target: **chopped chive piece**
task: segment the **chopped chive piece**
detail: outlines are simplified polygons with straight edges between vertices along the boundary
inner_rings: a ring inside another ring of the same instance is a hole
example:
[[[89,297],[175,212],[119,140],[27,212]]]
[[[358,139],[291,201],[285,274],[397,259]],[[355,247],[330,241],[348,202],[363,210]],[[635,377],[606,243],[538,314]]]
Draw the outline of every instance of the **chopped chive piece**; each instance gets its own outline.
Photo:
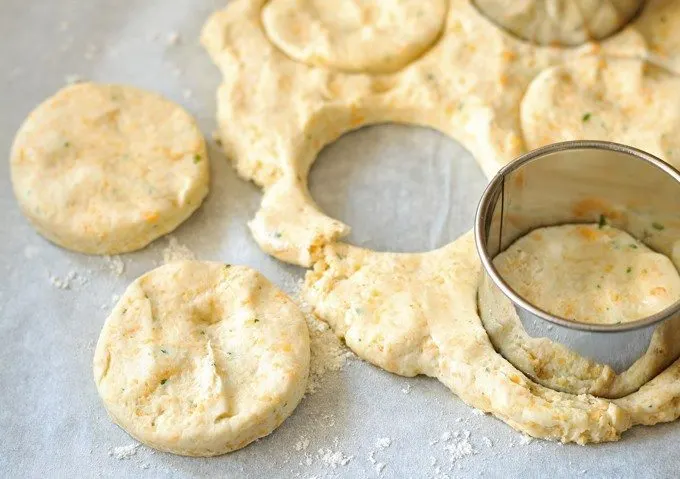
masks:
[[[160,382],[161,385],[164,385],[167,381],[167,379],[162,379]]]
[[[652,227],[655,229],[660,231],[665,229],[663,228],[665,228],[663,224],[657,222],[653,222],[655,223],[652,223]]]
[[[630,244],[629,247],[633,249],[637,249],[639,247],[635,244]]]
[[[258,323],[260,320],[256,318],[254,319],[254,323]]]
[[[602,213],[599,217],[598,227],[601,229],[607,224],[606,222],[606,218]]]
[[[168,352],[164,349],[160,349],[160,351],[164,354],[168,354]]]
[[[194,160],[193,160],[195,164],[200,162],[202,158],[201,159],[201,155],[197,154],[194,155]]]
[[[582,121],[585,122],[589,121],[589,120],[591,117],[592,116],[590,112],[586,113],[585,113],[582,118]]]
[[[631,273],[632,269],[633,268],[629,266],[626,270],[627,273]]]

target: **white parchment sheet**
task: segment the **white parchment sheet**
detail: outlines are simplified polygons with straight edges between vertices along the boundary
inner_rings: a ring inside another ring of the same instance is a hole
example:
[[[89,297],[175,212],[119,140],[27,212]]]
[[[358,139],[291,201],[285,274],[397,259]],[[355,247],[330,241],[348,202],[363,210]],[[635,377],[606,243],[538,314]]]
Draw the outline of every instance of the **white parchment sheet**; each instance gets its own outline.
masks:
[[[114,300],[134,278],[159,264],[169,241],[162,238],[141,252],[121,256],[124,270],[116,275],[117,261],[75,254],[52,245],[37,235],[18,211],[11,189],[7,156],[15,131],[32,108],[75,75],[91,80],[128,83],[162,93],[194,113],[208,139],[214,127],[214,95],[220,76],[198,43],[199,30],[210,13],[224,4],[208,0],[100,0],[80,1],[0,0],[0,148],[6,155],[0,169],[0,477],[400,477],[678,477],[679,465],[680,423],[631,430],[620,443],[584,447],[527,440],[500,421],[475,413],[435,380],[399,378],[361,361],[350,361],[341,371],[327,374],[319,391],[303,400],[291,418],[270,436],[234,453],[211,459],[185,458],[134,446],[135,442],[109,420],[97,395],[91,372],[93,347]],[[349,242],[379,250],[416,251],[442,246],[472,226],[474,207],[486,181],[471,156],[451,139],[429,129],[388,125],[365,128],[345,136],[322,151],[311,173],[311,192],[323,209],[354,227]],[[211,145],[212,190],[202,208],[173,235],[202,259],[250,265],[289,291],[304,271],[281,263],[262,253],[248,234],[246,222],[255,213],[261,194],[256,187],[237,178],[221,152]]]

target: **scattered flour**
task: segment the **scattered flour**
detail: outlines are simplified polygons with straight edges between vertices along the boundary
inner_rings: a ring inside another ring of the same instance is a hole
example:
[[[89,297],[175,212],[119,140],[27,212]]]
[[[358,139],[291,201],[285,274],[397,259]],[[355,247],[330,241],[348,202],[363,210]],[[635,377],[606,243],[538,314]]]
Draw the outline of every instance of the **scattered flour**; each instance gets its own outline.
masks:
[[[489,448],[493,447],[493,443],[488,437],[484,436],[481,439],[485,446],[489,447]]]
[[[388,437],[384,437],[382,438],[378,438],[376,441],[376,447],[380,449],[385,449],[389,447],[392,443],[392,439]]]
[[[186,246],[182,244],[173,236],[167,236],[168,242],[167,247],[163,249],[163,263],[167,264],[174,261],[189,260],[195,260],[196,257],[193,251]]]
[[[329,449],[319,449],[318,452],[319,457],[323,463],[335,469],[339,466],[344,466],[348,464],[354,456],[350,455],[346,455],[339,451],[334,452]]]
[[[296,443],[295,447],[296,451],[302,451],[307,449],[309,445],[309,439],[305,438],[306,437],[301,436],[299,441]]]
[[[113,256],[105,255],[104,259],[109,270],[116,276],[121,276],[125,269],[125,265],[122,259],[118,256]]]
[[[487,414],[483,411],[475,408],[472,408],[472,414],[476,415],[477,416],[484,416]]]
[[[409,383],[405,383],[404,387],[401,390],[403,394],[409,394],[411,390],[411,384]]]
[[[375,465],[375,469],[377,474],[380,475],[385,467],[386,467],[386,464],[384,463],[378,463],[376,464]]]
[[[48,272],[48,278],[51,284],[55,287],[63,290],[67,290],[71,289],[73,282],[78,276],[78,275],[75,271],[71,270],[64,278],[60,278]]]
[[[115,457],[117,459],[121,460],[128,459],[135,455],[136,455],[138,448],[142,445],[139,443],[135,443],[124,446],[120,446],[112,448],[108,451],[109,456]]]
[[[522,445],[527,445],[531,444],[534,440],[531,436],[526,435],[522,435],[519,441],[519,444]]]

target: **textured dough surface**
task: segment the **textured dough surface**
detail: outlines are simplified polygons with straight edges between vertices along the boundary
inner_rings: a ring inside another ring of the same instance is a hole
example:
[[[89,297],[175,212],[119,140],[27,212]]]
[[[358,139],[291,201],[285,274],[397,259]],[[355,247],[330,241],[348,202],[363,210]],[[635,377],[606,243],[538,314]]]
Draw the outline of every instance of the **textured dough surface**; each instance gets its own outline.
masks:
[[[341,243],[325,246],[322,258],[307,275],[302,294],[317,316],[326,321],[357,355],[377,366],[404,376],[424,374],[437,378],[468,404],[498,417],[516,429],[535,437],[581,443],[618,440],[621,433],[633,425],[675,420],[680,413],[679,393],[680,359],[636,392],[614,401],[589,395],[559,392],[536,384],[497,353],[490,341],[478,315],[477,297],[483,278],[472,235],[468,233],[446,247],[427,253],[412,254],[378,253]],[[502,305],[489,307],[512,307],[505,297]]]
[[[471,152],[487,176],[493,175],[500,167],[536,145],[563,140],[592,138],[591,132],[573,128],[566,122],[564,129],[556,128],[535,136],[523,110],[530,110],[539,129],[542,118],[551,123],[551,115],[570,116],[578,123],[588,111],[594,120],[599,113],[594,109],[576,111],[572,104],[559,105],[565,112],[554,113],[556,108],[523,99],[531,83],[556,67],[567,65],[593,65],[610,62],[612,74],[629,89],[628,104],[663,106],[663,113],[646,112],[644,118],[654,115],[655,128],[629,128],[625,137],[606,135],[603,139],[623,141],[638,146],[678,165],[676,150],[667,151],[655,145],[680,139],[680,125],[675,122],[680,103],[666,100],[678,96],[672,91],[675,80],[661,74],[663,87],[660,91],[648,79],[659,75],[643,59],[651,56],[649,23],[662,18],[680,32],[680,9],[669,8],[667,0],[653,0],[646,3],[643,16],[605,42],[575,49],[534,46],[516,38],[486,19],[468,0],[449,0],[441,37],[416,59],[391,74],[374,74],[369,68],[348,73],[338,68],[312,66],[292,57],[272,42],[263,24],[263,10],[282,8],[292,4],[251,0],[237,0],[211,17],[203,29],[202,42],[224,76],[217,95],[219,133],[224,149],[240,175],[265,189],[260,209],[248,226],[261,249],[283,261],[310,267],[322,246],[349,234],[349,226],[320,212],[307,190],[307,173],[320,149],[343,134],[365,125],[387,122],[408,123],[432,127],[454,138]],[[657,48],[673,46],[675,36],[656,37]],[[383,46],[364,41],[361,50],[378,51]],[[616,129],[624,129],[632,117],[626,116]],[[294,15],[306,15],[304,7]]]
[[[625,26],[644,4],[644,0],[472,0],[484,15],[497,24],[523,39],[543,45],[552,45],[575,46],[591,40],[601,40]]]
[[[248,226],[261,249],[283,261],[315,268],[306,280],[305,297],[319,317],[328,322],[357,354],[382,368],[408,376],[423,374],[437,377],[470,405],[492,413],[514,427],[535,436],[582,443],[614,440],[633,424],[675,420],[680,412],[680,388],[674,383],[680,368],[678,361],[638,392],[615,401],[554,391],[534,383],[494,351],[477,313],[479,266],[469,235],[438,251],[416,255],[378,253],[336,243],[350,228],[320,211],[307,191],[307,174],[320,149],[343,134],[366,125],[385,122],[408,123],[432,127],[456,139],[472,153],[488,177],[530,147],[519,112],[528,86],[541,72],[572,62],[628,58],[644,72],[650,55],[650,23],[662,17],[680,31],[680,10],[669,15],[668,0],[649,0],[641,18],[601,44],[591,44],[575,49],[538,47],[518,39],[495,26],[467,0],[450,0],[441,37],[410,64],[390,74],[375,74],[368,68],[351,72],[306,64],[273,44],[261,22],[265,0],[237,0],[212,16],[203,29],[202,42],[224,77],[217,94],[219,138],[239,175],[258,184],[265,190],[260,209]],[[658,48],[672,47],[675,36],[654,36]],[[656,102],[663,102],[663,95],[653,90],[644,90]],[[678,126],[665,124],[660,129],[679,133]],[[676,110],[679,105],[667,104],[666,108]],[[557,142],[560,130],[551,132]],[[363,48],[376,48],[368,41]]]
[[[127,86],[83,83],[64,88],[38,106],[26,119],[16,136],[11,153],[11,172],[14,191],[22,211],[41,234],[56,244],[76,251],[93,254],[116,254],[140,249],[155,239],[173,230],[197,209],[208,192],[209,166],[204,139],[193,118],[179,106],[155,94]]]
[[[389,73],[401,68],[415,59],[432,45],[442,32],[447,6],[447,0],[382,0],[378,2],[370,0],[336,0],[332,2],[321,0],[272,0],[263,9],[262,19],[265,30],[273,43],[292,58],[310,65],[330,67],[348,71],[369,71],[375,73]]]
[[[592,225],[563,225],[536,229],[516,241],[493,260],[496,269],[512,289],[522,297],[541,309],[557,316],[579,322],[601,324],[614,324],[630,322],[652,315],[668,307],[680,299],[680,275],[669,258],[653,251],[627,233],[615,227]]]
[[[529,150],[551,143],[584,138],[617,142],[633,146],[658,156],[677,168],[680,164],[680,78],[663,69],[634,59],[593,57],[584,58],[545,70],[532,81],[521,104],[522,129]]]
[[[94,375],[99,393],[112,419],[135,438],[152,447],[177,454],[197,456],[213,456],[236,450],[270,433],[292,413],[304,394],[309,370],[309,339],[306,322],[296,305],[257,272],[246,267],[195,261],[183,261],[162,266],[140,277],[129,286],[104,325],[94,355]]]
[[[646,295],[658,306],[658,295],[678,295],[678,272],[668,258],[653,252],[627,234],[613,228],[590,225],[567,225],[536,230],[520,239],[495,259],[496,267],[517,290],[525,288],[528,296],[539,296],[533,300],[545,309],[558,311],[572,303],[575,313],[585,318],[609,317],[616,323],[616,313],[635,317]],[[656,329],[645,354],[626,370],[617,374],[609,365],[598,363],[546,337],[533,337],[528,334],[513,305],[489,278],[485,277],[478,291],[479,310],[483,325],[496,350],[519,369],[541,385],[573,394],[591,394],[599,397],[618,398],[632,393],[659,374],[680,356],[680,318],[670,319]],[[580,288],[590,282],[590,288]]]

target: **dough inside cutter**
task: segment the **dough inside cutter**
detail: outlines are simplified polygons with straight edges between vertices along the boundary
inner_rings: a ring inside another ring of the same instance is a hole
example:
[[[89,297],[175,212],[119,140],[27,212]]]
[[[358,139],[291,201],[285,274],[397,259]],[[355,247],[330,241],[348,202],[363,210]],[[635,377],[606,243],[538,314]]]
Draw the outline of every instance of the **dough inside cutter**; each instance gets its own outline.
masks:
[[[521,238],[494,259],[494,264],[507,283],[519,294],[543,310],[573,320],[604,324],[633,321],[665,309],[680,298],[680,275],[671,261],[665,256],[655,252],[625,232],[606,225],[592,224],[588,225],[564,225],[537,229]],[[488,277],[480,285],[478,301],[482,321],[495,348],[510,362],[542,385],[558,390],[578,394],[589,393],[600,397],[617,398],[635,391],[658,374],[680,355],[680,319],[674,318],[663,323],[648,337],[638,337],[646,344],[630,345],[625,349],[641,346],[646,351],[633,365],[618,373],[608,364],[599,363],[548,337],[536,337],[536,331],[526,327],[512,304]],[[552,339],[559,335],[549,326]]]

